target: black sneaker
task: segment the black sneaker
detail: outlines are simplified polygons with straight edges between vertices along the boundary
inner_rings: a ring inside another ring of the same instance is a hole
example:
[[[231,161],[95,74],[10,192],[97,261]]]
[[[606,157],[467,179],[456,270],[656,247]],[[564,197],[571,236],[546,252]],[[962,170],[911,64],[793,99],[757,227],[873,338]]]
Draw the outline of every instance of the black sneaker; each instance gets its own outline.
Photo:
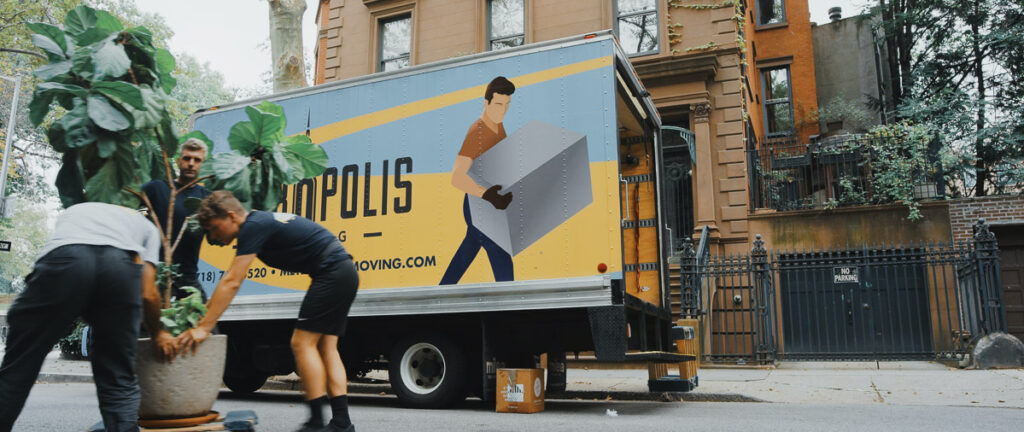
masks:
[[[305,423],[298,429],[294,432],[321,432],[325,430],[330,430],[325,428],[325,426],[312,424],[313,423]]]
[[[329,422],[322,430],[322,432],[355,432],[354,424],[349,424],[347,427],[343,428],[339,426],[332,422]]]

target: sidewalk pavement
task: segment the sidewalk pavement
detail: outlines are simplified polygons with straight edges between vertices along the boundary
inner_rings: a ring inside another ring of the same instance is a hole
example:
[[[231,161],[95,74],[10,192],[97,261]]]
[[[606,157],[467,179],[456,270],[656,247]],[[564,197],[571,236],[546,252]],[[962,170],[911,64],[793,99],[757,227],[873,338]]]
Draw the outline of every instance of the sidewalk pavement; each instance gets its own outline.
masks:
[[[974,406],[1024,409],[1024,369],[982,370],[964,370],[929,362],[784,362],[773,368],[701,368],[698,374],[699,386],[693,392],[678,394],[652,394],[647,391],[647,369],[614,369],[570,368],[567,374],[567,390],[564,394],[548,395],[549,399],[567,399],[697,401],[736,401],[804,404],[872,404],[940,406]],[[90,362],[63,360],[55,350],[47,358],[39,377],[41,383],[92,382]],[[386,372],[372,372],[367,378],[351,384],[351,393],[392,393],[386,382]],[[264,388],[270,390],[300,390],[301,386],[294,374],[287,377],[273,377]]]

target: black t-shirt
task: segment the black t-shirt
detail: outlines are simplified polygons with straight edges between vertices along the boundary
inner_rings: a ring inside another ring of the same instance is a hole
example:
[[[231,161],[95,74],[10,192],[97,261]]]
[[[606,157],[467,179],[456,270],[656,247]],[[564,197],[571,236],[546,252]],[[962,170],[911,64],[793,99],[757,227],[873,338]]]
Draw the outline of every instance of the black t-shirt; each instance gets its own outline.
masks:
[[[196,276],[199,251],[203,238],[202,233],[192,233],[186,230],[180,243],[173,253],[173,262],[179,265],[179,272],[186,278]],[[170,188],[167,180],[154,180],[143,185],[142,189],[149,199],[160,222],[161,231],[166,228],[167,208],[170,196]],[[188,189],[181,191],[176,195],[172,228],[172,232],[168,233],[173,245],[186,217],[195,213],[185,207],[185,200],[191,197],[202,199],[211,193],[202,186],[196,185]],[[161,247],[160,259],[164,258],[164,252]]]
[[[314,274],[323,260],[330,257],[343,258],[350,258],[336,236],[321,226],[307,219],[292,214],[251,211],[240,228],[237,239],[237,255],[257,254],[258,258],[268,265],[285,271]]]

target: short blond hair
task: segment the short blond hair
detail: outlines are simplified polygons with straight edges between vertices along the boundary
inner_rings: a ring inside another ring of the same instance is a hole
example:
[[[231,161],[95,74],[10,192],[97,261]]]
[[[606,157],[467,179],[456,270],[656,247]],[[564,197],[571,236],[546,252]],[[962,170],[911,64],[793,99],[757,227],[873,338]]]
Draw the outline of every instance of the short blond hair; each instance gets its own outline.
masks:
[[[239,215],[245,215],[247,212],[240,202],[230,191],[224,190],[219,190],[213,192],[202,201],[197,211],[196,216],[200,224],[205,227],[211,219],[227,217],[229,212],[233,212]]]
[[[203,151],[204,157],[208,154],[208,147],[206,143],[200,139],[195,137],[191,138],[182,143],[181,150],[199,151]]]

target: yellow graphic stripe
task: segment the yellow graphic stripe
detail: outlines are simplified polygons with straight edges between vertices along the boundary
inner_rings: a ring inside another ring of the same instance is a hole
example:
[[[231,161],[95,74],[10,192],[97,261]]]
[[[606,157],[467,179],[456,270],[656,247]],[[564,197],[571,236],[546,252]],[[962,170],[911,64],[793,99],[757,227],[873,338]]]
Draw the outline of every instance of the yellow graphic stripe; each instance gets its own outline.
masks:
[[[351,118],[316,128],[310,131],[310,138],[315,143],[323,143],[350,134],[423,113],[483,97],[486,89],[486,85],[479,85],[381,110]],[[606,56],[522,75],[509,79],[519,88],[612,65],[612,56]]]

